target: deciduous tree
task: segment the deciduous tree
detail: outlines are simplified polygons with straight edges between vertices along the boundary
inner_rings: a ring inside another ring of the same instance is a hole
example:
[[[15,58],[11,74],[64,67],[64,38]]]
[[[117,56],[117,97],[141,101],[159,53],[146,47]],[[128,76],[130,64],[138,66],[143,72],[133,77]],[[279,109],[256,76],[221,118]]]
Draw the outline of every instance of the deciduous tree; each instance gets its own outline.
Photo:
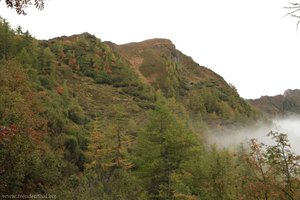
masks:
[[[8,7],[16,10],[17,13],[20,14],[26,15],[26,13],[25,11],[28,6],[30,6],[34,5],[37,9],[41,10],[44,9],[44,4],[45,0],[5,0],[5,2],[7,6]]]

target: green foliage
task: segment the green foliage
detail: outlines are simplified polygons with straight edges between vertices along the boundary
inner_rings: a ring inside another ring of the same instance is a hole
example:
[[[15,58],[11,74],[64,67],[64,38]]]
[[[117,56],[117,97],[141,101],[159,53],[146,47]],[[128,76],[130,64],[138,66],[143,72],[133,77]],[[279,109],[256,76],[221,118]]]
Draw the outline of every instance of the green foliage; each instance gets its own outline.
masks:
[[[28,78],[20,66],[16,63],[12,61],[8,61],[3,65],[0,64],[0,120],[0,124],[5,126],[14,125],[16,126],[25,132],[27,132],[31,129],[37,131],[42,129],[45,122],[44,119],[39,116],[42,111],[42,109],[37,100],[38,95],[32,89]]]
[[[75,106],[69,109],[68,111],[68,115],[69,119],[71,119],[74,123],[81,124],[85,124],[87,120],[82,109],[79,105],[75,105]]]
[[[104,124],[105,128],[101,127],[98,118],[96,118],[92,125],[93,129],[91,135],[90,142],[86,154],[89,161],[86,167],[91,180],[98,180],[97,184],[101,184],[102,190],[100,196],[103,199],[137,199],[143,195],[142,188],[138,185],[139,181],[133,176],[130,170],[134,166],[130,158],[129,152],[132,148],[133,142],[132,136],[129,135],[132,127],[128,126],[130,124],[122,108],[120,107],[111,107],[112,111],[112,121],[117,123],[115,125],[110,122]]]
[[[57,183],[62,176],[61,172],[63,165],[62,160],[47,149],[43,149],[35,144],[29,137],[22,135],[18,135],[10,140],[4,140],[0,142],[0,166],[1,171],[0,182],[0,192],[3,194],[10,194],[23,193],[27,194],[31,192],[45,192],[49,186]]]
[[[271,166],[277,176],[263,183],[261,179],[253,181],[255,166],[254,154],[240,153],[238,159],[228,151],[206,146],[202,142],[203,132],[212,126],[218,126],[235,123],[246,123],[256,118],[256,114],[248,104],[238,96],[237,92],[212,72],[197,65],[174,49],[170,51],[169,47],[159,54],[151,48],[144,52],[145,57],[141,67],[134,66],[106,44],[88,33],[44,41],[37,41],[19,27],[15,32],[5,20],[1,20],[0,29],[0,193],[20,194],[39,193],[55,193],[59,199],[200,199],[244,199],[261,196],[265,191],[271,191],[273,185],[285,192],[275,195],[297,196],[298,157],[287,150],[289,146],[285,137],[273,134],[279,145],[270,147],[263,154],[264,170]],[[261,183],[270,184],[263,188]],[[252,189],[248,193],[246,187]],[[153,76],[150,82],[148,76]],[[157,56],[154,60],[152,54]]]
[[[216,147],[212,147],[212,149],[205,155],[205,159],[206,169],[204,173],[206,174],[205,181],[204,185],[206,185],[204,188],[204,192],[208,199],[235,199],[234,196],[235,189],[233,186],[235,183],[235,176],[237,171],[235,170],[233,157],[229,151],[223,150],[217,150]]]
[[[94,78],[96,82],[96,83],[101,84],[112,84],[112,80],[110,76],[104,71],[100,71],[99,73],[89,75],[93,77],[94,75]]]
[[[44,75],[49,75],[54,72],[53,71],[54,60],[55,56],[54,55],[49,47],[43,49],[39,56],[39,60],[40,66],[39,72]]]
[[[0,59],[9,59],[13,50],[14,40],[14,34],[12,29],[11,29],[9,24],[5,19],[1,18],[0,19],[0,55]]]
[[[152,112],[149,123],[143,131],[139,134],[137,142],[135,162],[137,166],[137,174],[143,181],[143,183],[149,194],[150,199],[172,199],[176,194],[176,188],[173,184],[173,177],[178,177],[178,175],[184,172],[184,167],[182,170],[181,165],[194,157],[193,153],[196,153],[199,144],[196,137],[168,111],[166,105],[158,104],[156,110]]]
[[[180,73],[180,71],[177,63],[171,61],[167,61],[166,65],[167,75],[164,88],[166,92],[166,96],[169,97],[178,97],[179,93],[180,82],[178,74]]]
[[[80,150],[77,139],[75,136],[69,135],[70,136],[66,136],[65,140],[64,145],[66,149],[65,154],[65,159],[72,162],[76,163],[79,159],[80,154]]]

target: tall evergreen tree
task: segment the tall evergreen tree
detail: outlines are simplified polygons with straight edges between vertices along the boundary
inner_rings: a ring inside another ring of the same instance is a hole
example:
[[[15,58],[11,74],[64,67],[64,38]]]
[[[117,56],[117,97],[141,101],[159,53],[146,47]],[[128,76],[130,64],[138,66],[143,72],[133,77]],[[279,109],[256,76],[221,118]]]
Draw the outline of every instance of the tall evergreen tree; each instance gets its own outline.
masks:
[[[146,127],[138,136],[138,142],[136,150],[136,157],[135,161],[137,166],[137,174],[143,181],[145,187],[149,194],[149,199],[174,199],[177,194],[176,188],[175,177],[178,178],[180,174],[185,172],[184,164],[186,164],[190,159],[194,158],[196,150],[199,146],[198,145],[197,139],[193,133],[186,128],[183,124],[176,119],[168,109],[166,105],[159,103],[156,110],[151,113],[149,124]]]

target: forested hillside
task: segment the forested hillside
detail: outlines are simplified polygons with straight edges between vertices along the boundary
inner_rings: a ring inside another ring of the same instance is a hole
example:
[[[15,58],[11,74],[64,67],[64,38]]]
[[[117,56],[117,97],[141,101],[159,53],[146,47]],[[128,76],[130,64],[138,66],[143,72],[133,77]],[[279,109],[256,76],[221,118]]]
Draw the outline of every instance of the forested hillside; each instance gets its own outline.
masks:
[[[29,195],[35,194],[54,195],[58,199],[104,199],[108,200],[123,199],[187,199],[299,199],[299,157],[290,152],[286,135],[275,132],[271,134],[277,145],[271,146],[262,145],[253,139],[249,148],[240,146],[235,153],[207,144],[205,137],[210,129],[231,126],[238,127],[255,122],[260,119],[260,114],[237,93],[233,86],[228,85],[223,78],[207,68],[198,65],[189,57],[178,51],[170,41],[157,39],[122,45],[105,42],[88,33],[39,41],[32,37],[29,32],[23,32],[21,27],[14,29],[2,18],[0,24],[0,194],[0,198],[7,199],[16,194]]]
[[[164,39],[152,39],[137,43],[132,43],[121,45],[116,45],[112,43],[108,43],[116,53],[129,62],[133,68],[142,78],[145,82],[150,84],[155,90],[160,89],[166,98],[175,98],[178,103],[184,106],[190,117],[197,121],[202,120],[211,125],[217,125],[237,123],[246,123],[256,119],[258,115],[244,99],[240,98],[234,86],[227,84],[222,77],[209,69],[194,62],[192,58],[187,56],[180,52],[170,40]]]

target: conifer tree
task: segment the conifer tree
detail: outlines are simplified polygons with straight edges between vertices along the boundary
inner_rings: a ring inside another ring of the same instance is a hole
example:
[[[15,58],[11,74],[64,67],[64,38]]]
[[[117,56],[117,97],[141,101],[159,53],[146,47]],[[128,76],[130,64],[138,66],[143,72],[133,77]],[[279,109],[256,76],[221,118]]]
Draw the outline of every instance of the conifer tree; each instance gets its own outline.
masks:
[[[173,199],[177,196],[183,195],[177,189],[176,182],[180,182],[185,185],[184,181],[178,180],[178,177],[182,177],[181,174],[185,173],[185,169],[188,168],[186,164],[195,156],[196,150],[198,147],[197,138],[180,122],[170,113],[166,105],[162,103],[158,103],[156,110],[151,113],[150,122],[143,131],[139,134],[135,160],[137,169],[137,175],[141,178],[148,193],[150,199]]]
[[[142,194],[138,185],[138,183],[132,175],[130,171],[133,167],[133,164],[130,159],[129,152],[133,144],[133,140],[129,133],[129,129],[126,126],[128,121],[120,107],[112,108],[112,117],[109,122],[104,119],[105,124],[101,126],[98,118],[96,118],[93,126],[93,130],[90,137],[91,141],[88,147],[87,155],[91,162],[85,167],[92,172],[94,177],[103,188],[103,198],[114,199],[129,199],[127,198],[135,199]]]

